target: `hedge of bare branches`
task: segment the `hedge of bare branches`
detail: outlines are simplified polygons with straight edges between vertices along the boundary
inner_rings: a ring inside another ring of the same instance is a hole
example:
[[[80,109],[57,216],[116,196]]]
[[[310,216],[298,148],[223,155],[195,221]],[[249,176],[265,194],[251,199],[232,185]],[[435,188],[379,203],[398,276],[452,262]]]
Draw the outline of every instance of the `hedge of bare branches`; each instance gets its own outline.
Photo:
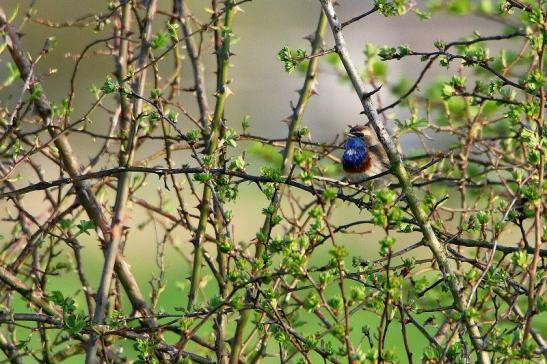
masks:
[[[459,0],[418,5],[406,0],[376,0],[354,18],[340,19],[332,0],[316,0],[317,23],[308,50],[280,45],[278,58],[290,77],[299,77],[303,84],[286,120],[286,139],[273,139],[261,132],[259,117],[237,119],[224,110],[234,97],[231,66],[236,64],[237,21],[253,0],[210,0],[205,18],[193,16],[188,1],[124,0],[110,2],[103,12],[57,23],[43,17],[31,6],[0,10],[0,62],[9,71],[0,84],[2,239],[0,274],[0,348],[6,363],[77,361],[81,362],[197,363],[322,362],[376,363],[413,362],[442,363],[545,362],[545,238],[545,100],[546,7],[543,1],[503,0],[497,4]],[[356,93],[352,103],[362,103],[361,124],[369,123],[389,158],[390,169],[357,182],[346,179],[339,164],[343,140],[319,141],[311,137],[303,117],[323,72],[336,73]],[[436,41],[429,49],[413,49],[405,45],[375,46],[374,34],[364,34],[366,64],[355,65],[343,35],[373,16],[390,17],[413,13],[424,21],[446,9],[460,15],[472,14],[503,25],[502,33],[483,35],[462,29],[460,39]],[[95,41],[83,46],[70,67],[59,70],[71,76],[61,101],[55,103],[42,83],[51,75],[39,66],[57,48],[48,31],[75,27],[95,32]],[[103,84],[92,88],[94,100],[83,113],[75,112],[74,103],[90,86],[79,81],[81,65],[104,53],[113,61]],[[127,253],[143,242],[140,222],[154,226],[156,255],[145,262],[155,269],[148,282],[137,279],[134,270],[143,269],[143,262],[128,261]],[[161,295],[176,284],[167,278],[166,254],[174,254],[189,283],[181,285],[176,301]],[[389,75],[389,63],[418,57],[423,67],[400,81]],[[30,22],[44,27],[43,46],[39,52],[28,52],[22,33]],[[252,234],[241,233],[235,221],[262,214],[263,224]],[[96,142],[99,150],[82,159],[78,142],[84,138]],[[398,141],[406,134],[414,135],[420,146],[407,151]],[[348,239],[368,248],[374,258],[358,256]],[[78,280],[78,292],[58,284],[60,276]],[[84,256],[92,249],[103,251],[99,266]],[[255,204],[238,208],[243,194],[254,194]],[[445,77],[425,82],[433,69]],[[183,67],[189,67],[191,79],[183,77]],[[27,207],[40,200],[40,211]],[[217,81],[206,84],[213,72]],[[192,237],[179,243],[178,236]]]

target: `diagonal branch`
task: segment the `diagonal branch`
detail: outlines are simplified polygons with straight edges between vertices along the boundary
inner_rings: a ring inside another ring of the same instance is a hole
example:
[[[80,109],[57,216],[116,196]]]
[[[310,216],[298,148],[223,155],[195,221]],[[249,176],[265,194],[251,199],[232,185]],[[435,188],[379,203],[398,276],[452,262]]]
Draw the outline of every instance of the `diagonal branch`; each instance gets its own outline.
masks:
[[[364,86],[355,67],[352,62],[343,37],[341,24],[336,14],[331,0],[320,0],[329,22],[335,41],[338,53],[355,90],[364,108],[364,112],[379,138],[389,157],[392,172],[396,175],[402,188],[402,192],[405,196],[409,206],[422,232],[425,243],[433,254],[443,274],[449,277],[448,281],[451,292],[460,312],[465,315],[465,298],[462,292],[461,285],[450,266],[444,246],[440,243],[435,234],[425,212],[422,208],[411,183],[409,175],[404,166],[400,153],[380,120],[370,97],[363,97],[366,93]],[[472,318],[466,317],[465,321],[474,347],[480,362],[484,364],[490,363],[489,356],[484,350],[480,331]]]

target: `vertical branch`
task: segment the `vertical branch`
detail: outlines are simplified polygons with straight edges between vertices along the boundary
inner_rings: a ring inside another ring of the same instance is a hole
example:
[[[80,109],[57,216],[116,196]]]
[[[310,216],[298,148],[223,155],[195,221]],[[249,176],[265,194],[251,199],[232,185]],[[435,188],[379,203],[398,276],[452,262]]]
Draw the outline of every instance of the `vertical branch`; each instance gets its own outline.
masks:
[[[409,343],[407,331],[406,326],[406,319],[404,313],[404,304],[402,298],[403,294],[401,288],[401,294],[400,301],[398,305],[399,315],[400,313],[401,325],[401,331],[406,354],[407,356],[408,364],[413,364],[413,354]]]
[[[479,361],[485,364],[490,363],[488,353],[484,351],[480,331],[472,318],[465,315],[465,302],[460,283],[457,278],[452,272],[445,249],[438,240],[431,226],[427,215],[423,209],[414,191],[407,171],[403,164],[402,159],[395,144],[379,119],[371,97],[367,95],[358,73],[350,58],[342,32],[341,24],[336,14],[331,0],[320,0],[329,22],[335,40],[337,51],[341,59],[347,74],[362,104],[364,112],[379,138],[387,153],[391,164],[391,170],[397,177],[412,213],[424,237],[424,241],[433,254],[441,270],[446,277],[450,290],[459,310],[464,317],[474,349],[476,350]]]
[[[191,37],[192,32],[189,24],[188,23],[188,9],[184,0],[175,0],[175,8],[179,17],[179,22],[181,26],[182,34],[185,40],[186,48],[193,71],[195,92],[200,115],[200,121],[203,129],[207,128],[209,121],[209,107],[206,93],[204,71],[204,67],[200,59],[200,52],[196,48],[192,35]]]
[[[127,38],[127,34],[130,30],[131,12],[131,7],[128,0],[122,7],[120,20],[119,31],[118,29],[119,37],[118,52],[115,58],[116,72],[116,76],[121,87],[126,79],[128,70],[129,54],[129,42]],[[119,149],[118,160],[120,165],[123,165],[125,160],[125,151],[128,145],[125,145],[131,117],[131,111],[129,102],[127,97],[120,87],[119,95],[120,109],[120,122],[119,135],[121,138],[121,142],[124,147]]]
[[[540,155],[540,159],[537,167],[539,178],[538,183],[539,195],[539,199],[535,204],[534,227],[534,237],[535,243],[533,259],[529,269],[528,300],[528,309],[526,315],[526,320],[523,338],[523,342],[527,340],[532,329],[532,321],[536,311],[536,303],[537,295],[536,280],[537,270],[540,258],[540,253],[542,242],[543,229],[542,222],[543,215],[545,159],[544,147],[540,145],[538,148]],[[536,124],[536,129],[538,140],[545,139],[544,134],[545,92],[543,85],[540,90],[540,106],[538,118]],[[538,67],[540,74],[544,75],[544,64],[545,44],[542,44],[539,54]],[[543,277],[543,283],[538,290],[540,296],[545,286],[545,277]],[[547,23],[543,23],[543,32]]]
[[[390,288],[391,290],[390,281],[390,268],[392,256],[392,250],[390,247],[387,254],[387,261],[385,267],[386,274],[385,275],[385,291],[384,308],[381,317],[381,319],[378,330],[378,357],[381,363],[382,362],[384,353],[385,337],[387,334],[389,323],[389,308],[392,298],[390,294]],[[386,235],[387,237],[389,232],[386,226]]]
[[[358,363],[354,356],[354,351],[350,336],[350,322],[348,302],[344,285],[345,272],[343,266],[343,259],[336,258],[336,262],[339,279],[339,288],[343,303],[344,319],[344,342],[346,346],[346,350],[349,364]],[[338,245],[336,244],[334,231],[328,220],[326,215],[323,215],[323,219],[328,229],[330,239],[334,248],[338,248]],[[387,320],[388,301],[386,298],[385,312]],[[386,278],[386,283],[389,287],[389,275]],[[388,261],[386,270],[389,272],[389,261]],[[382,357],[380,354],[379,358],[382,362]],[[382,336],[378,340],[383,341]],[[379,344],[379,351],[382,346]],[[387,330],[387,324],[386,326],[386,332]]]
[[[129,193],[130,173],[126,172],[120,175],[118,179],[116,198],[111,229],[111,239],[106,248],[105,260],[98,289],[96,296],[96,306],[93,318],[93,324],[103,324],[106,314],[106,309],[115,262],[123,235],[123,225],[125,220],[126,206]],[[152,0],[147,4],[144,26],[141,36],[141,46],[139,55],[137,68],[140,69],[145,65],[147,59],[150,46],[149,41],[152,30],[152,21],[156,11],[157,0]],[[133,104],[133,119],[129,129],[128,139],[124,164],[125,167],[131,166],[135,152],[135,145],[137,140],[138,120],[141,116],[143,102],[141,98],[135,98]],[[94,333],[89,339],[86,351],[86,364],[92,364],[96,362],[97,341],[97,337]],[[139,95],[143,95],[147,72],[145,67],[133,83],[133,93]],[[124,4],[124,8],[130,5]],[[120,155],[120,161],[124,158]]]
[[[208,126],[204,131],[204,137],[206,145],[206,155],[213,156],[215,166],[217,162],[216,152],[218,144],[221,123],[224,113],[224,109],[226,100],[229,95],[229,90],[227,86],[228,80],[228,72],[230,56],[231,34],[231,27],[233,22],[234,10],[234,0],[227,0],[225,4],[222,43],[221,47],[217,49],[217,89],[215,94],[216,98],[215,108],[210,128]],[[200,207],[200,216],[198,225],[194,240],[194,254],[188,299],[188,309],[191,309],[195,301],[200,279],[203,251],[203,239],[207,225],[208,217],[210,213],[210,201],[212,197],[211,187],[207,182],[204,186]],[[202,117],[206,116],[202,113]]]

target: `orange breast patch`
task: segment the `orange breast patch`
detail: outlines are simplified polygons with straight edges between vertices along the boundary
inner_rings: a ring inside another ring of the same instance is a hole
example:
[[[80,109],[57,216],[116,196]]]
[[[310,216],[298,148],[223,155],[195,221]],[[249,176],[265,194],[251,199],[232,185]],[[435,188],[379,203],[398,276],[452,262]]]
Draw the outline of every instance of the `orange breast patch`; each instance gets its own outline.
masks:
[[[363,161],[360,165],[356,167],[350,166],[344,166],[344,171],[348,173],[361,173],[365,172],[369,170],[372,164],[372,160],[370,154],[367,154]]]

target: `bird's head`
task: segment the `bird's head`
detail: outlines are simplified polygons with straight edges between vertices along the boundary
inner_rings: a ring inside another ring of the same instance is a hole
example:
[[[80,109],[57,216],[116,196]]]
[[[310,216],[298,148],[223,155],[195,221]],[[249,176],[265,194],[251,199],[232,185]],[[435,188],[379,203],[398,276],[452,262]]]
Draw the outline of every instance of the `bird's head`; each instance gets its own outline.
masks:
[[[371,128],[367,125],[356,125],[354,126],[348,125],[350,128],[348,132],[346,133],[349,138],[354,137],[362,139],[367,143],[365,144],[369,146],[377,144],[376,139]]]

